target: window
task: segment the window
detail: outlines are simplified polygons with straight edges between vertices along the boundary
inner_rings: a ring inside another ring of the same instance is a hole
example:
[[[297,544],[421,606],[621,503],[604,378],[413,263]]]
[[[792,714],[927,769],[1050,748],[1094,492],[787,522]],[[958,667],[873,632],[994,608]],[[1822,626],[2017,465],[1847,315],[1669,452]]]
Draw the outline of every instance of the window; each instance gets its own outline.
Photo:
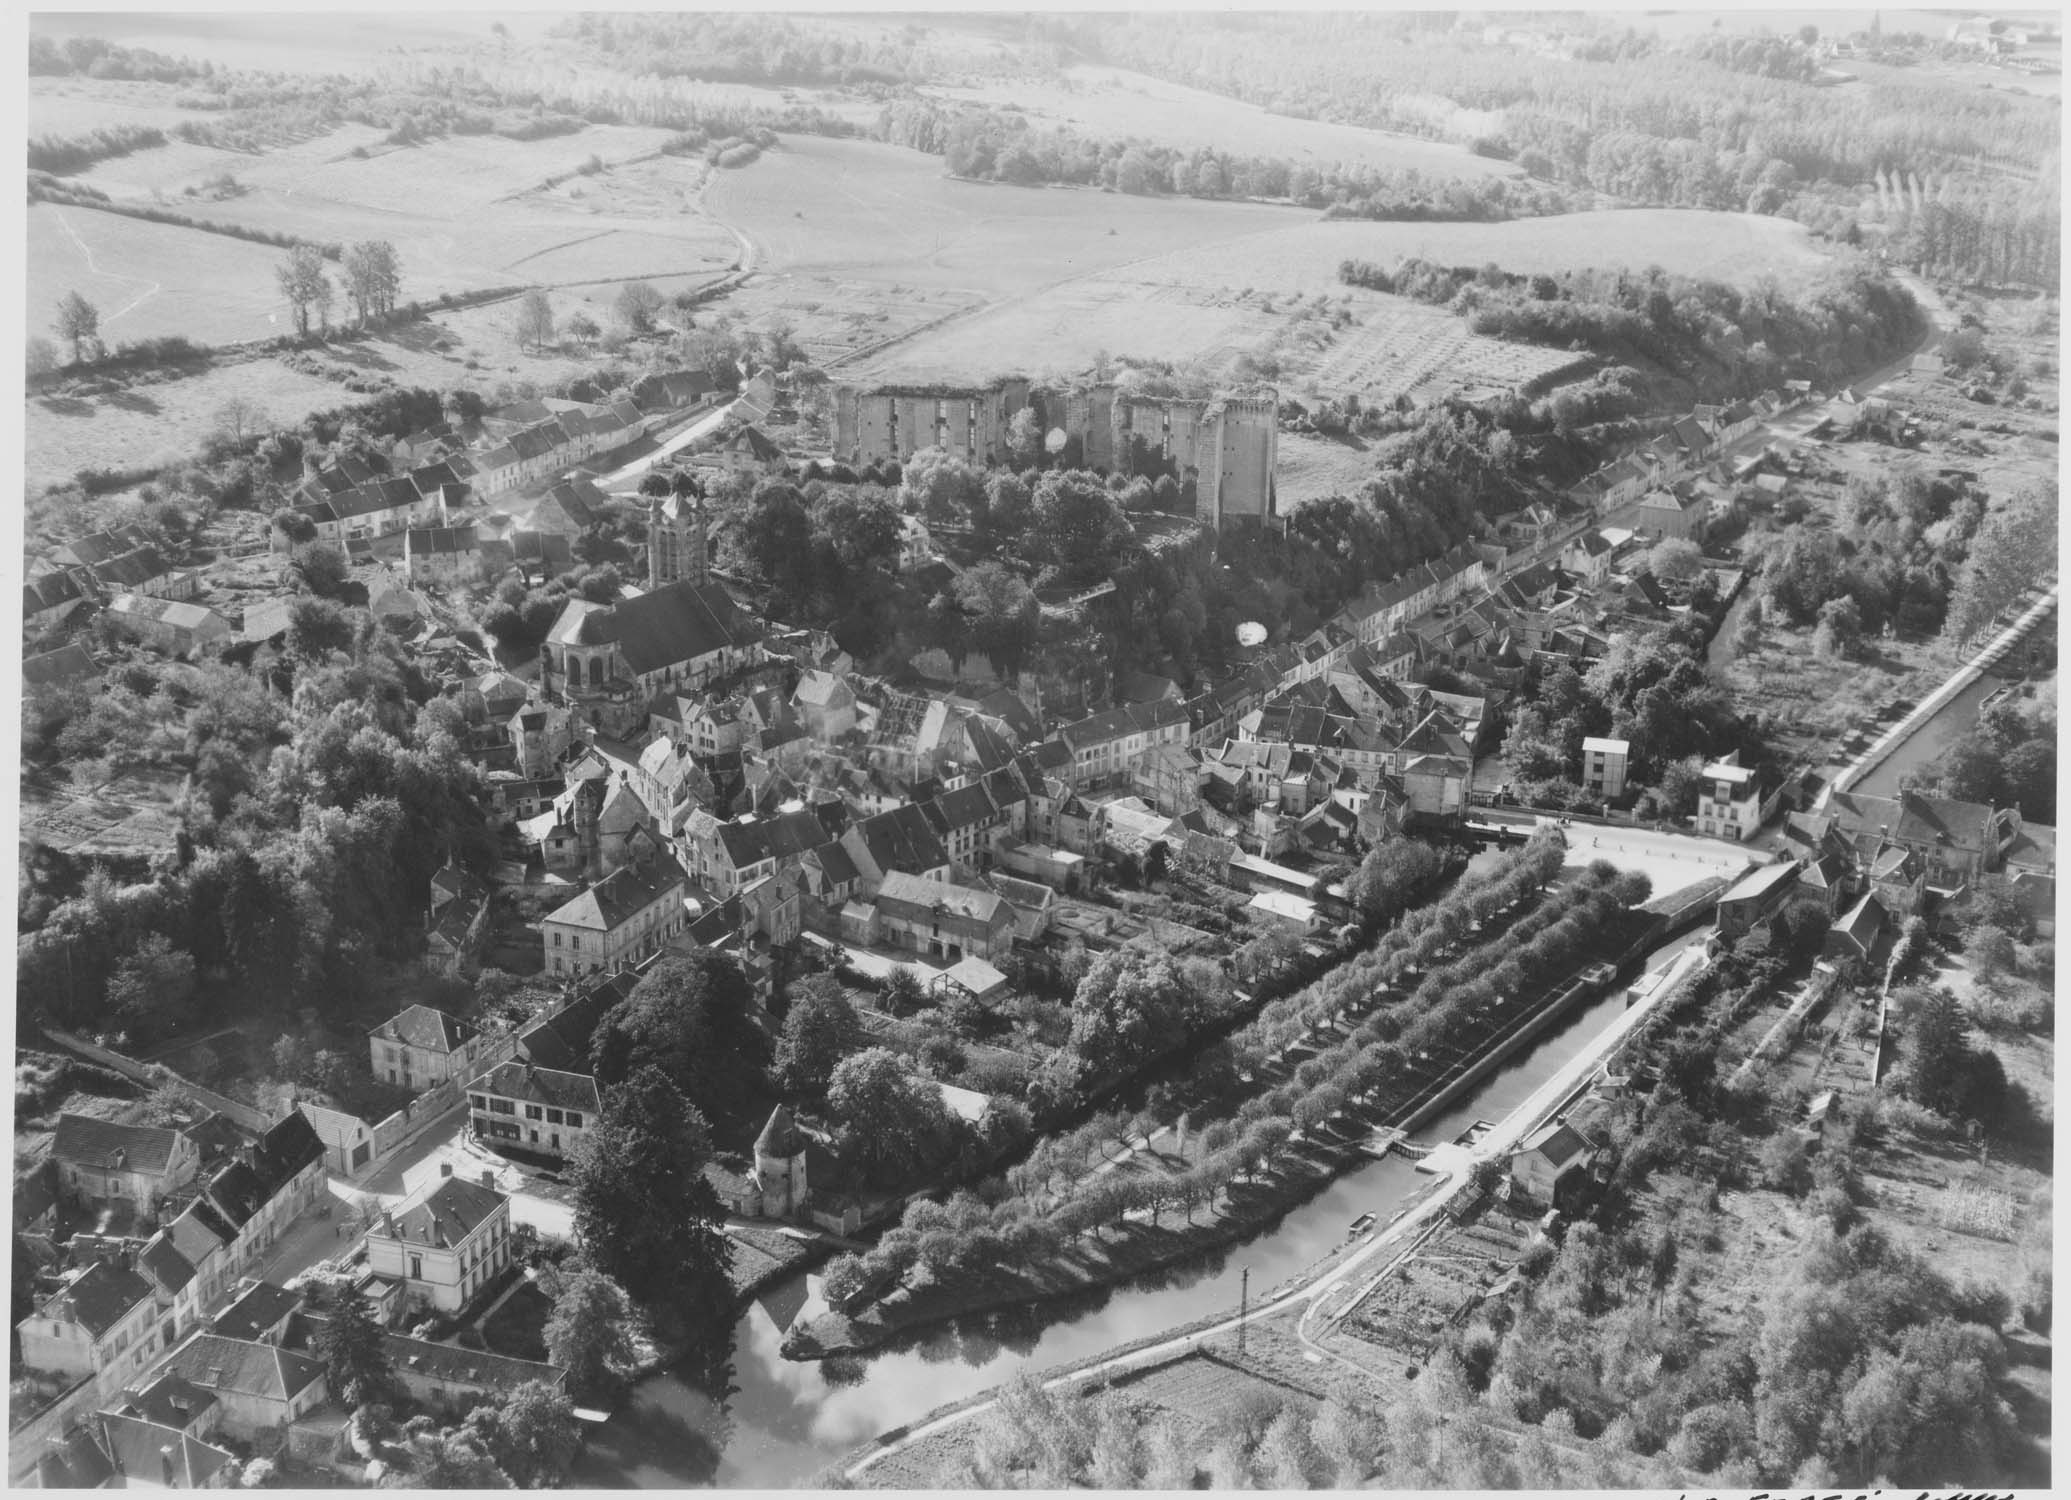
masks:
[[[537,1105],[527,1104],[524,1110],[525,1117],[529,1120],[539,1120],[542,1116],[541,1107]]]
[[[423,1267],[421,1255],[412,1253],[409,1258],[409,1278],[415,1280],[423,1280]]]
[[[477,1094],[469,1094],[470,1107],[476,1110],[485,1110],[488,1106],[485,1096]]]
[[[515,1113],[514,1102],[504,1099],[491,1099],[489,1105],[492,1112],[509,1115]]]
[[[548,1108],[545,1112],[545,1118],[549,1124],[559,1124],[563,1122],[563,1113],[560,1109]]]
[[[566,1115],[566,1123],[572,1127],[581,1127],[583,1123],[583,1117],[581,1113],[574,1111],[568,1111]]]
[[[570,934],[570,948],[576,950],[580,950],[582,941],[580,934]]]
[[[553,947],[560,948],[563,943],[563,937],[561,933],[556,931],[553,936]],[[557,848],[561,841],[556,841]]]

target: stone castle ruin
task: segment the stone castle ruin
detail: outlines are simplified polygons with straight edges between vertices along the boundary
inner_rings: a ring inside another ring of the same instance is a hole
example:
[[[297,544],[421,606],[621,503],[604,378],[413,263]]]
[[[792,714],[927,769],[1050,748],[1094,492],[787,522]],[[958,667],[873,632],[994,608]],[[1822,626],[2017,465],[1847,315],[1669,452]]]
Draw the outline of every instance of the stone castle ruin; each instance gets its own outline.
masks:
[[[1274,487],[1277,458],[1278,400],[1275,392],[1196,399],[1140,395],[1104,382],[1057,391],[1034,389],[1026,379],[1010,378],[975,387],[885,385],[869,388],[841,385],[835,392],[835,458],[853,464],[904,462],[922,448],[938,447],[977,466],[1007,463],[1010,425],[1023,409],[1031,410],[1053,446],[1077,447],[1076,462],[1088,468],[1156,477],[1168,473],[1193,493],[1196,520],[1219,531],[1228,523],[1263,522],[1277,516]]]

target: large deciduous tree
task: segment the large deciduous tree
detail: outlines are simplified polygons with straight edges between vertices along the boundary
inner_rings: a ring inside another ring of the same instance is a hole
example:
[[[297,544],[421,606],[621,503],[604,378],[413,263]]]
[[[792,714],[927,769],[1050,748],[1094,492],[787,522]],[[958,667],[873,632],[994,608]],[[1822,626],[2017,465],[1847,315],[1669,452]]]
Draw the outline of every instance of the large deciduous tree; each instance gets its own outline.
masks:
[[[343,253],[341,271],[348,296],[354,304],[358,326],[365,327],[371,318],[385,316],[394,311],[400,297],[400,265],[394,246],[386,241],[371,240],[354,243]]]
[[[761,1033],[749,1017],[752,991],[736,959],[713,950],[702,948],[664,956],[639,980],[625,1000],[606,1014],[593,1036],[591,1058],[596,1079],[606,1089],[646,1067],[657,1067],[705,1117],[732,1123],[742,1121],[760,1090],[767,1049]]]
[[[659,291],[650,284],[642,281],[628,282],[621,290],[614,302],[614,310],[618,318],[630,333],[643,334],[653,330],[657,316],[666,304],[666,300]]]
[[[1079,582],[1107,574],[1117,562],[1117,551],[1132,531],[1113,495],[1092,476],[1083,472],[1053,472],[1045,474],[1034,490],[1034,540],[1041,553],[1054,563],[1066,582]]]
[[[823,1093],[836,1066],[846,1057],[860,1049],[866,1034],[854,1006],[837,981],[827,975],[814,975],[794,987],[776,1055],[776,1082],[794,1098],[817,1098]]]
[[[98,342],[99,311],[78,292],[68,291],[59,301],[52,329],[59,339],[72,344],[74,364],[84,363],[88,346]]]
[[[1132,1067],[1184,1034],[1198,1018],[1203,998],[1168,951],[1134,944],[1100,956],[1077,987],[1073,1000],[1070,1046],[1083,1076],[1098,1076]]]
[[[938,1091],[925,1081],[912,1076],[901,1059],[886,1048],[871,1048],[842,1060],[832,1071],[826,1093],[827,1114],[843,1131],[848,1154],[868,1171],[890,1178],[902,1177],[927,1158],[949,1127],[949,1115]]]
[[[725,1359],[733,1310],[728,1268],[733,1250],[722,1230],[723,1210],[703,1171],[712,1154],[709,1127],[661,1068],[645,1065],[610,1090],[604,1112],[576,1148],[571,1163],[575,1233],[586,1259],[688,1340],[694,1355],[712,1371]]]
[[[477,1407],[463,1428],[516,1488],[553,1488],[568,1471],[581,1447],[581,1436],[569,1396],[543,1381],[533,1380],[517,1386],[497,1405]]]
[[[527,291],[520,300],[516,316],[515,330],[521,346],[528,342],[538,353],[553,336],[555,329],[555,318],[551,300],[545,289],[536,287]]]
[[[298,336],[307,336],[311,330],[313,313],[319,327],[327,329],[333,289],[321,250],[313,245],[298,245],[291,250],[287,259],[276,267],[277,280],[283,295],[288,302]]]
[[[542,1331],[549,1360],[566,1371],[570,1388],[583,1394],[609,1392],[634,1361],[634,1349],[629,1331],[630,1308],[624,1290],[601,1271],[585,1267],[563,1277]]]

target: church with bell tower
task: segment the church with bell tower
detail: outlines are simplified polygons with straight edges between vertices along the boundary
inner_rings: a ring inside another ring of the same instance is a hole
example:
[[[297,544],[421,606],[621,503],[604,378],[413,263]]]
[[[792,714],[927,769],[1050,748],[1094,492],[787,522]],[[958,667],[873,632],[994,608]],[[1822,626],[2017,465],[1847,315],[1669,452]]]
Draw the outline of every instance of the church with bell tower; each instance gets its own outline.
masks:
[[[694,480],[665,497],[650,497],[648,524],[648,585],[651,589],[686,578],[701,584],[708,582],[709,542],[703,486]]]

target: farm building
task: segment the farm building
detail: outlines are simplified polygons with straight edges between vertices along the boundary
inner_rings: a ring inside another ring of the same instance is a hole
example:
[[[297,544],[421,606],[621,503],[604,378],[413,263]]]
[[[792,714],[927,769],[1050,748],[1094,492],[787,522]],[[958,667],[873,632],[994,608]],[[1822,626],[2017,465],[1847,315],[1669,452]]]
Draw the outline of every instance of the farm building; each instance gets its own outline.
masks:
[[[169,654],[186,656],[229,638],[232,629],[222,617],[201,605],[124,594],[111,601],[102,615],[112,628]]]
[[[25,627],[32,635],[42,633],[61,623],[83,603],[83,594],[77,582],[68,572],[57,571],[24,582]]]
[[[1749,872],[1719,896],[1716,907],[1716,919],[1720,937],[1730,940],[1746,933],[1784,905],[1796,893],[1799,863],[1793,859],[1762,866]]]
[[[23,665],[23,678],[26,689],[41,686],[69,686],[73,684],[99,682],[100,670],[83,646],[74,641],[56,650],[25,658]]]
[[[406,529],[404,533],[404,566],[411,584],[450,583],[475,564],[481,556],[475,526],[443,526]]]

